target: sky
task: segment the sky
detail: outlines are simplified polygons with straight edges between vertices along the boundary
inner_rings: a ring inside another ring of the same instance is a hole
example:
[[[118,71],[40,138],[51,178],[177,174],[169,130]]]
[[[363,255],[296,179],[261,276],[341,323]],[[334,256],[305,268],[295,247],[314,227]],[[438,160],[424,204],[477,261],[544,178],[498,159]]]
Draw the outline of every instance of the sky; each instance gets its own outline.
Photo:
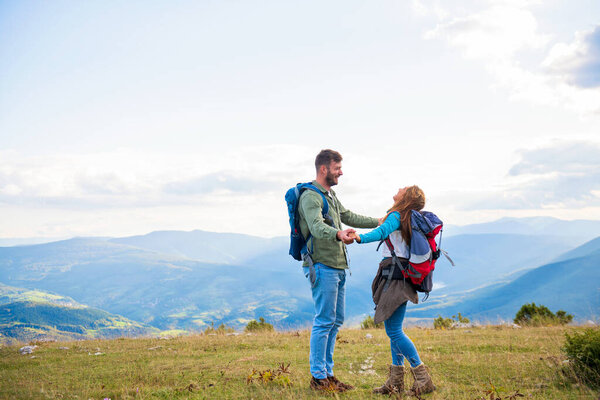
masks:
[[[335,189],[345,207],[360,214],[383,216],[398,188],[416,183],[426,192],[428,209],[437,213],[446,224],[462,225],[512,217],[549,216],[564,219],[600,219],[600,4],[597,0],[357,1],[208,1],[0,1],[0,238],[64,238],[76,236],[127,236],[159,230],[201,230],[242,233],[266,237],[287,235],[289,228],[283,195],[290,186],[315,179],[314,158],[321,149],[332,148],[343,154],[343,175]]]

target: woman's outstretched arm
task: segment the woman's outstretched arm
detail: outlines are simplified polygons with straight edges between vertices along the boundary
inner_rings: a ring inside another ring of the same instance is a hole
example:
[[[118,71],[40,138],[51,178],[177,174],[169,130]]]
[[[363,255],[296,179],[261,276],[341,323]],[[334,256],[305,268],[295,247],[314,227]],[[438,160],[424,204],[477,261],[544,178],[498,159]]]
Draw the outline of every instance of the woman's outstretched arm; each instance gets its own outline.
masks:
[[[390,234],[392,232],[400,228],[400,214],[394,210],[387,218],[384,223],[375,229],[365,234],[358,235],[359,239],[360,237],[359,243],[366,243],[378,241],[386,239]]]

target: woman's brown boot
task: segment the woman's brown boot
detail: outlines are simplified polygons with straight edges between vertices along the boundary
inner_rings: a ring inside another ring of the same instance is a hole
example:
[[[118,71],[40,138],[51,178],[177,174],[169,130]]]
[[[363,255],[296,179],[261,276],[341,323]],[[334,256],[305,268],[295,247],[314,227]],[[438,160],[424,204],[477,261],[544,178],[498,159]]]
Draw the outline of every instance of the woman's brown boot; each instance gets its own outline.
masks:
[[[424,364],[421,364],[411,370],[415,380],[411,389],[411,394],[418,395],[433,392],[436,388],[433,383],[432,379],[426,368]]]
[[[390,365],[389,368],[390,372],[388,378],[384,384],[380,387],[375,388],[372,393],[379,394],[384,394],[397,393],[403,396],[404,388],[404,365]]]

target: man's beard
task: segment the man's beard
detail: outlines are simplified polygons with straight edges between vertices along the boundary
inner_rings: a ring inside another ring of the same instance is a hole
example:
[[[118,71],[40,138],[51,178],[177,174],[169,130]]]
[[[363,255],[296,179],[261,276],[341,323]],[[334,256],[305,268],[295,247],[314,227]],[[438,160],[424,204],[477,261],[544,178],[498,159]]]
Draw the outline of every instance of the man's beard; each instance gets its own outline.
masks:
[[[335,185],[337,184],[336,177],[332,174],[330,170],[328,168],[327,173],[327,174],[325,178],[326,182],[330,187]]]

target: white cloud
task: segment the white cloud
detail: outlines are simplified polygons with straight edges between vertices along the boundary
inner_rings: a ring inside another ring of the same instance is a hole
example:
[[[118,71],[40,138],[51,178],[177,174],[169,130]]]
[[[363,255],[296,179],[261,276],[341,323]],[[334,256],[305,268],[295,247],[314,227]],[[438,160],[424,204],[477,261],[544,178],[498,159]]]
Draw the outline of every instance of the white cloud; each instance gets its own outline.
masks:
[[[487,209],[573,209],[600,206],[600,144],[591,142],[564,142],[547,147],[520,151],[521,160],[510,169],[505,186],[500,192],[483,194],[480,198],[466,203],[466,208]]]
[[[452,45],[462,49],[467,58],[480,59],[495,63],[499,62],[503,63],[510,62],[510,58],[514,56],[517,51],[527,48],[541,48],[549,39],[537,32],[537,22],[531,11],[515,5],[503,4],[505,5],[494,5],[487,9],[461,17],[456,17],[446,22],[442,22],[434,29],[426,33],[425,38],[444,38]]]
[[[57,208],[78,208],[151,207],[187,203],[196,203],[204,197],[225,197],[233,195],[258,195],[269,190],[280,190],[283,182],[292,182],[296,179],[293,175],[298,166],[294,163],[292,154],[308,153],[308,149],[297,146],[259,146],[216,152],[210,150],[198,155],[175,155],[144,153],[128,149],[121,149],[114,152],[83,155],[39,156],[25,156],[21,154],[5,152],[0,154],[0,201],[4,204],[26,204]],[[311,168],[299,168],[303,173]]]
[[[420,16],[425,16],[432,15],[440,19],[444,19],[447,17],[447,13],[442,6],[440,1],[434,1],[429,4],[422,0],[412,0],[411,3],[412,9],[414,13]]]
[[[561,43],[555,44],[542,64],[551,73],[556,75],[566,82],[572,85],[584,88],[595,88],[600,86],[600,25],[591,30],[587,31],[576,32],[575,39],[572,43]]]
[[[600,57],[600,28],[592,32],[576,33],[576,40],[572,44],[555,43],[550,50],[552,34],[539,32],[538,18],[531,8],[540,2],[514,1],[492,1],[485,3],[486,8],[463,11],[446,11],[447,18],[440,18],[436,27],[424,33],[426,39],[442,39],[452,46],[461,50],[464,57],[481,62],[496,82],[496,87],[509,89],[511,99],[572,110],[582,115],[593,115],[600,112],[600,91],[587,89],[599,85]],[[528,65],[522,62],[523,56],[540,58],[545,60],[539,65]],[[419,2],[419,13],[423,13],[423,4]]]
[[[0,228],[0,237],[66,237],[76,235],[119,236],[144,233],[161,229],[228,231],[264,236],[285,235],[289,229],[283,196],[289,186],[314,178],[313,160],[320,147],[312,146],[269,145],[215,150],[207,147],[201,154],[177,154],[155,153],[126,149],[103,153],[51,156],[28,156],[15,152],[0,152],[0,218],[4,223]],[[345,206],[358,213],[377,216],[383,214],[392,201],[391,197],[402,185],[417,184],[426,191],[429,201],[427,207],[442,216],[447,223],[480,222],[500,217],[496,209],[520,211],[529,208],[529,215],[537,215],[546,207],[553,207],[548,214],[572,218],[583,217],[588,214],[564,213],[582,205],[593,206],[600,190],[583,172],[590,170],[591,160],[597,160],[598,149],[585,152],[585,144],[566,143],[561,146],[523,151],[513,165],[513,174],[505,175],[511,164],[503,164],[505,139],[499,138],[496,143],[486,145],[497,152],[448,153],[449,144],[441,140],[427,152],[426,168],[423,164],[423,152],[415,152],[399,155],[397,148],[352,149],[338,148],[344,156],[344,176],[336,191]],[[569,178],[576,187],[571,198],[553,186],[568,188]],[[465,199],[470,199],[471,205],[464,209]],[[481,149],[475,139],[470,144]]]
[[[0,187],[0,193],[5,195],[8,196],[15,196],[19,195],[22,191],[22,188],[13,183],[7,183]]]
[[[0,152],[0,220],[5,222],[0,228],[0,237],[66,237],[76,235],[114,236],[145,233],[161,229],[202,229],[221,232],[240,232],[262,236],[283,235],[288,228],[283,196],[287,187],[314,175],[313,159],[318,149],[305,146],[283,145],[264,145],[251,147],[220,149],[207,148],[200,154],[174,154],[145,152],[129,149],[81,155],[65,154],[58,156],[29,156],[16,152]]]
[[[518,152],[521,157],[520,162],[513,166],[509,171],[509,175],[514,176],[525,175],[529,174],[534,175],[539,175],[549,173],[579,173],[584,174],[598,172],[600,171],[600,145],[590,142],[566,142],[547,147],[530,150],[522,150]]]
[[[163,186],[163,192],[178,195],[195,195],[202,194],[206,195],[220,192],[241,193],[258,193],[272,190],[278,188],[277,182],[265,180],[258,180],[253,178],[251,174],[242,174],[238,175],[223,171],[222,172],[205,175],[184,181],[170,182]]]

